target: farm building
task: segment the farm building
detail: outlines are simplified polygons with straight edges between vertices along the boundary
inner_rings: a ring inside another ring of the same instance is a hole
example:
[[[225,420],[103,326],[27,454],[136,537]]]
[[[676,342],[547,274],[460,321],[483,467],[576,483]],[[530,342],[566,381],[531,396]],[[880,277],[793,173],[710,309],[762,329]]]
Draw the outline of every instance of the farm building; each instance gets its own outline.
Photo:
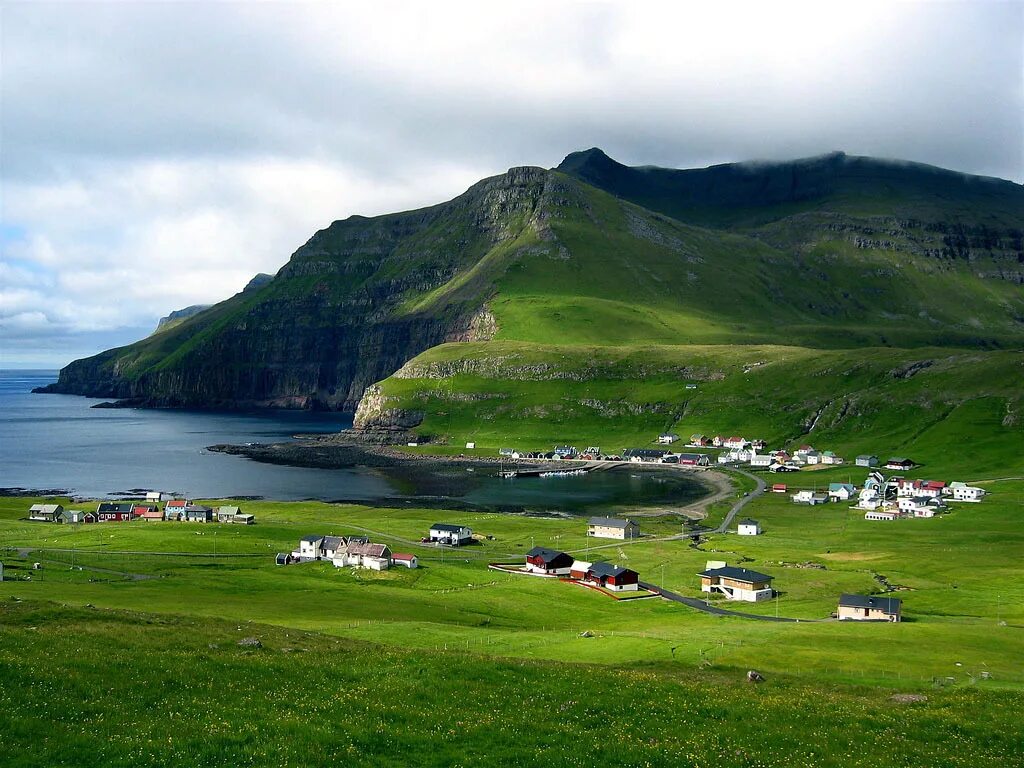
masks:
[[[667,452],[659,449],[635,448],[628,448],[623,451],[623,458],[628,461],[636,463],[641,462],[660,462]]]
[[[217,508],[216,516],[218,521],[224,523],[233,523],[236,515],[240,514],[240,509],[238,506],[228,505],[223,505]]]
[[[743,568],[727,566],[702,571],[698,574],[701,578],[701,591],[710,593],[716,592],[726,595],[729,599],[753,602],[769,599],[774,595],[771,586],[772,577],[762,573]]]
[[[408,553],[394,553],[392,556],[392,561],[395,566],[402,566],[410,569],[414,569],[418,567],[418,560],[416,555]]]
[[[534,547],[525,554],[526,570],[535,573],[554,575],[569,575],[574,559],[567,553],[542,547]]]
[[[276,565],[288,565],[295,562],[296,558],[290,553],[277,553],[275,560]]]
[[[98,506],[96,513],[97,522],[128,522],[134,519],[133,509],[134,504],[130,502],[101,502]]]
[[[747,518],[740,521],[737,526],[737,531],[738,535],[753,536],[759,535],[762,532],[758,521],[750,518]]]
[[[915,462],[908,458],[902,457],[893,457],[886,460],[885,468],[889,469],[906,471],[911,469],[916,466]]]
[[[678,458],[678,464],[686,466],[710,466],[710,458],[707,454],[681,453]]]
[[[205,523],[213,521],[213,512],[212,508],[204,505],[190,505],[184,508],[184,519],[189,522],[200,522]]]
[[[787,493],[787,485],[783,483],[774,483],[771,488],[771,492],[776,493]]]
[[[901,600],[897,598],[848,594],[842,594],[840,598],[836,617],[841,620],[876,621],[882,621],[897,622],[901,621]]]
[[[96,515],[92,511],[87,512],[80,510],[65,510],[59,517],[59,522],[66,524],[92,523],[96,522]]]
[[[601,517],[593,517],[588,520],[588,528],[587,535],[591,537],[615,539],[632,539],[640,536],[640,529],[638,524],[628,519]]]
[[[32,521],[45,522],[49,522],[53,523],[58,522],[60,517],[64,511],[63,505],[57,504],[34,504],[30,507],[28,519]]]
[[[861,467],[874,467],[879,464],[879,460],[877,456],[871,455],[858,455],[855,459],[855,465]]]
[[[472,541],[472,531],[469,527],[443,523],[435,523],[429,530],[429,540],[433,542],[454,546],[459,546]]]
[[[639,577],[638,573],[630,569],[603,562],[585,564],[577,562],[573,566],[571,575],[584,583],[604,588],[613,591],[635,591],[639,589]],[[587,565],[585,570],[577,570],[577,566]]]
[[[864,520],[875,521],[891,521],[903,518],[903,514],[900,510],[892,508],[882,507],[867,511],[864,516]]]
[[[371,543],[367,541],[350,541],[335,552],[331,559],[335,567],[360,567],[378,571],[387,570],[391,563],[391,551],[387,545]]]
[[[981,488],[970,486],[962,482],[956,481],[950,483],[944,492],[955,500],[959,501],[980,502],[985,494],[985,490]]]

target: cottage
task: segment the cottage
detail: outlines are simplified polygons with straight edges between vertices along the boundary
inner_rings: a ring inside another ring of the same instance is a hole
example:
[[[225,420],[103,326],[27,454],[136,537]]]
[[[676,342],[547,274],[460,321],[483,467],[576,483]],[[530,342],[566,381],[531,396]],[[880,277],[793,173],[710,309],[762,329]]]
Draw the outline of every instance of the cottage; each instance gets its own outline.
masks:
[[[153,507],[145,508],[143,512],[137,516],[146,521],[164,521],[164,513],[155,506]],[[138,506],[136,510],[138,513]]]
[[[945,511],[945,503],[939,498],[927,496],[917,496],[915,497],[903,497],[898,500],[898,507],[900,511],[918,518],[932,518],[937,514]]]
[[[879,460],[877,456],[871,455],[858,455],[855,459],[855,465],[861,467],[874,467],[879,464]]]
[[[296,561],[296,558],[290,553],[277,553],[275,560],[276,565],[288,565]]]
[[[542,547],[534,547],[526,553],[526,570],[533,573],[552,575],[569,575],[574,559],[566,553]]]
[[[793,503],[814,505],[824,503],[828,501],[829,497],[827,493],[807,490],[801,490],[791,496]]]
[[[65,509],[59,504],[35,504],[30,507],[28,519],[32,521],[57,523]]]
[[[705,454],[683,453],[678,455],[678,464],[686,466],[710,466],[710,457]]]
[[[787,485],[783,483],[774,483],[771,488],[771,492],[776,493],[787,493]]]
[[[821,454],[813,449],[802,454],[805,461],[807,465],[816,465],[821,463]]]
[[[852,484],[846,483],[830,483],[828,493],[830,500],[835,501],[848,501],[856,492],[856,488]]]
[[[722,447],[724,442],[724,438],[720,435],[716,435],[711,438],[711,443],[713,447]]]
[[[944,492],[955,500],[959,501],[980,502],[985,494],[985,490],[979,487],[973,487],[959,481],[955,481],[950,483]]]
[[[346,538],[339,536],[323,536],[320,542],[317,554],[317,559],[333,559],[346,545]],[[353,536],[352,541],[356,541]]]
[[[429,531],[429,540],[433,542],[454,546],[460,546],[472,541],[472,531],[469,527],[443,523],[437,523],[432,526]]]
[[[748,518],[740,521],[737,526],[737,535],[752,536],[760,535],[762,531],[757,520]]]
[[[901,600],[891,597],[842,594],[840,598],[836,616],[839,620],[882,621],[897,622],[901,621]]]
[[[632,539],[640,536],[640,528],[638,524],[628,519],[601,517],[593,517],[588,520],[587,535],[591,537],[615,539]]]
[[[580,581],[585,583],[601,587],[610,591],[618,592],[625,591],[635,591],[639,589],[639,577],[638,573],[630,569],[617,566],[603,562],[590,564]]]
[[[188,500],[182,499],[175,499],[167,502],[165,506],[165,519],[176,521],[183,519],[184,515],[184,511],[189,504]]]
[[[835,465],[844,464],[844,459],[838,456],[833,451],[825,451],[820,454],[820,461],[822,464]]]
[[[725,566],[703,571],[698,574],[701,578],[701,591],[709,593],[717,592],[726,595],[729,599],[753,602],[769,599],[774,595],[771,586],[772,577],[752,570],[730,566]]]
[[[793,453],[800,456],[805,456],[809,453],[814,452],[813,446],[807,444],[803,444]]]
[[[885,468],[889,469],[906,471],[912,469],[916,466],[915,462],[908,458],[902,457],[893,457],[888,459],[885,465]]]
[[[236,515],[240,514],[240,509],[238,506],[228,505],[223,505],[217,508],[217,520],[222,523],[233,523]]]
[[[723,441],[722,445],[727,448],[734,449],[746,449],[751,443],[746,439],[739,436],[730,436]]]
[[[679,440],[678,434],[672,433],[663,433],[658,436],[657,440],[658,444],[666,445],[670,445]]]
[[[188,522],[196,522],[207,523],[213,521],[213,511],[211,507],[203,505],[190,505],[184,508],[184,520]]]
[[[313,535],[302,537],[299,543],[299,548],[292,553],[295,559],[301,561],[316,560],[320,558],[321,551],[320,548],[324,538],[323,536]]]
[[[157,519],[163,520],[163,514],[155,504],[135,504],[133,507],[133,514],[135,518],[141,518],[152,519],[152,516],[147,517],[147,513],[151,513],[156,512],[158,515]]]
[[[667,452],[659,449],[630,448],[623,451],[623,457],[628,461],[635,462],[660,462]]]
[[[690,437],[689,445],[696,447],[705,447],[711,445],[711,439],[701,434],[695,434]]]
[[[476,448],[476,446],[475,442],[471,441],[466,443],[464,448],[472,450]]]
[[[95,514],[91,512],[85,512],[81,510],[65,510],[59,517],[59,522],[66,524],[79,524],[87,522],[95,522]]]
[[[384,544],[377,544],[366,541],[357,541],[351,540],[333,554],[331,558],[335,567],[360,567],[378,571],[386,570],[390,567],[392,556],[389,547]]]
[[[765,449],[767,445],[766,441],[762,439],[755,439],[750,442],[750,446],[752,450],[756,451]]]
[[[414,569],[418,567],[418,560],[416,555],[408,553],[394,553],[392,556],[392,561],[395,566],[402,566],[410,569]]]
[[[134,504],[130,502],[101,502],[98,506],[96,513],[97,521],[102,522],[128,522],[134,519],[134,514],[133,512]]]

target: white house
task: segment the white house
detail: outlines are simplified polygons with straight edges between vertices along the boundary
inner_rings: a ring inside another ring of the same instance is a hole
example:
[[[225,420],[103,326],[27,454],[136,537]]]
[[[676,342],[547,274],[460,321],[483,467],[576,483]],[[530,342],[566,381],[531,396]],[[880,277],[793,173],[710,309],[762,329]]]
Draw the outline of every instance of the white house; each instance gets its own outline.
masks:
[[[59,517],[64,511],[63,506],[58,504],[35,504],[30,507],[28,519],[33,521],[54,522],[58,522]]]
[[[821,461],[821,455],[818,451],[811,450],[802,454],[804,459],[808,465],[818,465]]]
[[[664,433],[659,435],[657,440],[658,444],[666,445],[670,445],[679,440],[678,434],[672,433]]]
[[[361,567],[379,571],[386,570],[390,567],[392,558],[390,548],[384,544],[376,544],[366,541],[360,540],[350,542],[339,548],[331,558],[335,567]]]
[[[755,602],[771,598],[774,594],[771,585],[772,577],[761,573],[743,568],[726,566],[703,571],[698,574],[701,578],[701,590],[708,593],[717,592],[725,595],[732,600]]]
[[[725,439],[722,444],[724,447],[732,449],[742,449],[747,448],[750,444],[750,442],[744,438],[739,436],[732,436]]]
[[[751,536],[759,535],[761,531],[758,521],[749,518],[739,521],[737,528],[738,535]]]
[[[867,511],[864,516],[864,520],[875,521],[890,521],[902,518],[905,515],[898,509],[887,506],[879,506],[874,509]]]
[[[827,493],[808,490],[801,490],[791,496],[793,503],[814,505],[827,502],[829,498]]]
[[[844,463],[844,458],[837,456],[833,451],[825,451],[820,454],[820,462],[823,464],[838,465]]]
[[[770,467],[774,460],[773,455],[767,454],[762,455],[753,455],[750,459],[750,465],[753,467]]]
[[[463,526],[444,523],[435,523],[429,530],[429,539],[433,542],[454,546],[458,546],[472,541],[472,530],[467,526]]]
[[[299,548],[291,554],[300,560],[317,560],[320,556],[320,546],[324,538],[323,536],[312,535],[301,538],[299,544]]]
[[[859,492],[858,499],[857,508],[868,510],[873,510],[879,507],[882,501],[876,488],[866,487]]]
[[[392,561],[395,566],[402,566],[410,569],[414,569],[418,567],[418,560],[416,555],[408,553],[394,553],[392,556]]]
[[[898,500],[898,507],[900,511],[918,518],[930,518],[935,516],[935,514],[944,510],[944,506],[941,500],[933,497],[921,496],[915,497],[903,497]]]
[[[879,460],[877,456],[871,455],[858,455],[855,460],[855,465],[862,467],[874,467],[879,464]]]
[[[971,486],[959,481],[954,481],[944,490],[947,495],[951,496],[953,500],[973,502],[980,502],[985,494],[985,490],[981,488]]]
[[[830,483],[828,491],[829,498],[834,501],[846,501],[853,497],[856,492],[856,488],[852,484],[846,483]]]
[[[640,526],[635,522],[628,519],[601,517],[593,517],[588,520],[587,536],[600,538],[619,539],[632,539],[640,536]]]

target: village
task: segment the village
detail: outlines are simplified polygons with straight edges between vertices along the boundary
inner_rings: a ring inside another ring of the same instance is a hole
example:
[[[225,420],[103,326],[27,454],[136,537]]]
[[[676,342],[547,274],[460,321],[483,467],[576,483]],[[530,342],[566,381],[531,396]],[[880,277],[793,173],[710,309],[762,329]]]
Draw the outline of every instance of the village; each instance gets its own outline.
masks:
[[[179,522],[208,523],[215,522],[245,525],[254,525],[255,515],[242,512],[238,505],[225,505],[214,508],[157,491],[147,492],[145,501],[100,501],[95,510],[65,509],[63,505],[41,503],[32,505],[29,510],[27,520],[35,522],[66,524],[117,523],[130,523],[138,520],[150,522]]]

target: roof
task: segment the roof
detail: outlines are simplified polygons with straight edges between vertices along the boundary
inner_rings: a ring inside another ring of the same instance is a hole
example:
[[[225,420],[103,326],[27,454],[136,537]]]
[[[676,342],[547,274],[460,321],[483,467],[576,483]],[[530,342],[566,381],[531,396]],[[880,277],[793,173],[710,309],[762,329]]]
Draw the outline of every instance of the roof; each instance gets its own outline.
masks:
[[[684,459],[697,461],[701,458],[707,457],[707,454],[686,453],[679,454],[680,459]]]
[[[130,502],[101,502],[98,507],[98,512],[131,512],[133,508],[134,504]]]
[[[623,451],[623,456],[654,457],[659,457],[663,456],[668,452],[660,449],[638,448],[628,448]]]
[[[739,521],[738,525],[754,525],[754,526],[758,525],[758,521],[750,518],[747,518]]]
[[[415,554],[407,553],[393,553],[392,558],[394,560],[412,560],[416,558]]]
[[[839,605],[845,607],[850,607],[865,608],[874,610],[878,610],[891,615],[899,612],[901,604],[901,600],[897,598],[848,594],[841,594],[839,601]]]
[[[389,552],[389,548],[384,544],[358,542],[348,544],[345,548],[346,554],[381,558],[385,557]]]
[[[185,508],[185,513],[212,513],[212,508],[204,505],[190,505]]]
[[[772,577],[762,573],[742,568],[730,566],[702,571],[697,575],[708,577],[727,578],[748,583],[771,581]]]
[[[35,504],[30,507],[30,512],[39,512],[53,514],[63,507],[57,504]]]
[[[526,553],[526,557],[539,557],[543,562],[548,563],[560,557],[571,557],[567,553],[542,547],[534,547]]]
[[[238,506],[219,506],[218,513],[222,515],[228,514],[231,515],[235,515],[239,514],[240,510]]]
[[[908,463],[913,464],[913,461],[907,458],[903,457],[892,457],[887,460],[887,463],[901,463],[899,464]]]
[[[431,530],[437,530],[449,532],[459,532],[467,527],[453,524],[441,523],[436,523],[431,526]]]
[[[172,500],[167,502],[165,506],[172,507],[187,507],[187,500]]]
[[[315,535],[308,535],[301,538],[299,542],[305,542],[314,543],[319,541],[323,539],[323,536]]]
[[[602,517],[591,517],[588,521],[588,525],[595,526],[618,528],[626,528],[629,524],[637,525],[633,521],[626,519]]]
[[[345,545],[345,538],[338,536],[324,536],[321,546],[324,549],[337,550]]]
[[[847,483],[830,483],[829,487],[829,491],[846,490],[851,493],[855,491],[855,487],[851,484]]]
[[[857,456],[856,459],[859,460],[877,459],[877,456],[873,455],[862,454]]]
[[[588,572],[601,577],[617,577],[631,571],[629,569],[604,562],[598,562],[593,564],[588,568]]]

